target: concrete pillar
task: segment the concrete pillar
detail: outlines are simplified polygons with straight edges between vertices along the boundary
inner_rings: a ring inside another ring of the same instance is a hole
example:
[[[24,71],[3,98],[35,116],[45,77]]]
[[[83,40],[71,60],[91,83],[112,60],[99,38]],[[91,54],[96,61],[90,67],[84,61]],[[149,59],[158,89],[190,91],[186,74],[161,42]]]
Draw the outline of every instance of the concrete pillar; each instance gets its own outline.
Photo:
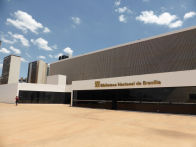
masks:
[[[72,108],[73,104],[73,91],[71,91],[71,101],[70,105]]]

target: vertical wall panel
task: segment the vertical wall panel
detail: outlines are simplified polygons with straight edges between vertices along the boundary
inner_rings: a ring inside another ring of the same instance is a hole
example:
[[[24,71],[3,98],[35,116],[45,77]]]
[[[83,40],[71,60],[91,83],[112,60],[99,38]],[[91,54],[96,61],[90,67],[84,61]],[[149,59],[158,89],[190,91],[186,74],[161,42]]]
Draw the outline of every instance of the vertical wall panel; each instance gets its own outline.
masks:
[[[128,44],[97,52],[81,56],[63,60],[50,64],[50,75],[62,74],[67,76],[67,84],[71,84],[71,81],[103,78],[135,75],[176,71],[196,69],[196,28],[188,30],[148,40],[130,44]]]

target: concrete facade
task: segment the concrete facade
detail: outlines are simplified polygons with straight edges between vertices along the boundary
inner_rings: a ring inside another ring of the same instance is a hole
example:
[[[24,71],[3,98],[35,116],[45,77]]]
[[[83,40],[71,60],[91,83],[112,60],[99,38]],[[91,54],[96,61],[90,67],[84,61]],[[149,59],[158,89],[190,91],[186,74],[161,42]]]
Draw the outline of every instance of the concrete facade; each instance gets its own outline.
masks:
[[[9,75],[8,84],[14,83],[18,83],[20,72],[21,58],[22,57],[15,56],[11,56],[11,60],[10,67]]]
[[[61,82],[59,82],[59,79],[64,79],[66,82],[66,77],[60,75],[47,78],[50,79],[47,84],[20,83],[12,84],[5,84],[0,86],[0,102],[10,103],[14,103],[15,101],[15,96],[18,95],[18,94],[20,90],[25,91],[34,91],[57,92],[69,92],[73,93],[73,91],[84,90],[82,91],[89,90],[97,90],[120,89],[127,89],[150,88],[155,88],[174,87],[174,88],[178,87],[182,87],[182,90],[178,89],[174,90],[173,91],[169,97],[171,99],[177,98],[183,100],[187,100],[188,102],[188,97],[190,93],[196,93],[196,79],[191,78],[196,74],[196,70],[190,70],[186,71],[183,71],[163,73],[151,74],[142,75],[134,76],[119,77],[102,79],[85,80],[79,81],[73,81],[72,85],[66,85]],[[71,102],[73,102],[73,97],[71,94],[72,100],[71,98]],[[98,86],[97,82],[99,82]]]
[[[41,60],[39,60],[38,63],[38,68],[37,79],[37,83],[44,83],[42,84],[46,83],[47,77],[47,70],[48,64]]]
[[[47,84],[61,85],[66,85],[66,76],[62,75],[55,75],[53,76],[47,76]]]
[[[0,102],[3,103],[13,103],[15,102],[15,98],[18,93],[18,83],[13,83],[15,84],[6,84],[0,85]]]
[[[196,99],[191,99],[190,96],[192,94],[196,95],[196,78],[193,78],[196,73],[196,70],[190,70],[186,71],[182,71],[172,72],[163,73],[149,74],[133,76],[119,77],[112,78],[96,79],[91,80],[73,81],[72,84],[72,92],[74,91],[96,91],[98,90],[103,92],[101,93],[105,93],[105,90],[118,90],[122,90],[129,89],[130,91],[136,89],[137,92],[138,90],[139,89],[146,89],[142,92],[147,92],[149,95],[148,89],[154,89],[154,95],[152,92],[152,96],[153,94],[155,98],[157,94],[157,100],[160,96],[162,98],[162,102],[186,103],[196,103]],[[169,91],[167,94],[159,92],[161,91],[161,87],[163,92],[164,90]],[[130,95],[126,95],[127,99],[131,96]],[[72,103],[73,101],[73,96],[71,101]],[[77,99],[77,95],[75,98]],[[88,94],[93,93],[91,92]],[[94,99],[93,96],[92,99]],[[145,95],[147,94],[142,94]]]
[[[12,55],[10,55],[4,58],[3,67],[2,71],[1,84],[7,84],[18,83],[20,71],[21,58],[18,56]]]
[[[130,76],[121,77],[107,78],[99,79],[87,80],[77,81],[73,81],[72,86],[72,90],[94,90],[113,89],[127,89],[132,88],[130,89],[139,88],[149,88],[168,87],[189,87],[196,86],[196,78],[192,78],[196,75],[196,70],[188,70],[186,71],[180,71],[163,73],[149,74]],[[96,85],[96,82],[99,82],[99,85]]]
[[[45,61],[40,60],[38,61],[36,61],[29,63],[28,74],[27,82],[30,83],[34,83],[45,84],[46,82],[47,74],[47,70],[48,66],[47,63],[43,62]]]
[[[100,50],[90,53],[55,62],[50,64],[50,75],[58,75],[58,74],[67,76],[67,84],[70,84],[74,81],[86,80],[95,79],[106,78],[119,77],[148,74],[157,73],[171,72],[188,70],[192,70],[196,69],[196,36],[196,27],[192,27],[190,28],[181,30],[170,33],[136,41],[129,43]]]

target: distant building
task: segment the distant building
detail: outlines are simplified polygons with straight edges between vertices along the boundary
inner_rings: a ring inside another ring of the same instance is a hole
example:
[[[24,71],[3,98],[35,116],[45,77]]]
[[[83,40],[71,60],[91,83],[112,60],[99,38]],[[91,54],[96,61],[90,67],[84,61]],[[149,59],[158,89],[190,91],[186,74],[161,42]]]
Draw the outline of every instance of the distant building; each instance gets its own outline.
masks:
[[[28,72],[27,82],[30,83],[38,83],[42,84],[46,83],[47,71],[48,66],[47,63],[43,62],[45,61],[40,60],[38,61],[36,61],[29,63]]]
[[[20,77],[22,78],[19,79],[19,83],[27,83],[27,78]]]
[[[3,63],[2,75],[1,80],[1,84],[5,84],[18,83],[20,71],[21,58],[20,56],[10,55],[6,57],[5,56]]]

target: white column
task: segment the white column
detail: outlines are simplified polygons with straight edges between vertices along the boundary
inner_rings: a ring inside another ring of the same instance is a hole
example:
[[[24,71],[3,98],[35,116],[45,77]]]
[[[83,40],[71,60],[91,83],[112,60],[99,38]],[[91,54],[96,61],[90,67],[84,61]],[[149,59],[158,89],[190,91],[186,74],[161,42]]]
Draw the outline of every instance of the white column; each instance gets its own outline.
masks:
[[[70,105],[72,108],[73,104],[73,89],[71,92],[71,101]]]

